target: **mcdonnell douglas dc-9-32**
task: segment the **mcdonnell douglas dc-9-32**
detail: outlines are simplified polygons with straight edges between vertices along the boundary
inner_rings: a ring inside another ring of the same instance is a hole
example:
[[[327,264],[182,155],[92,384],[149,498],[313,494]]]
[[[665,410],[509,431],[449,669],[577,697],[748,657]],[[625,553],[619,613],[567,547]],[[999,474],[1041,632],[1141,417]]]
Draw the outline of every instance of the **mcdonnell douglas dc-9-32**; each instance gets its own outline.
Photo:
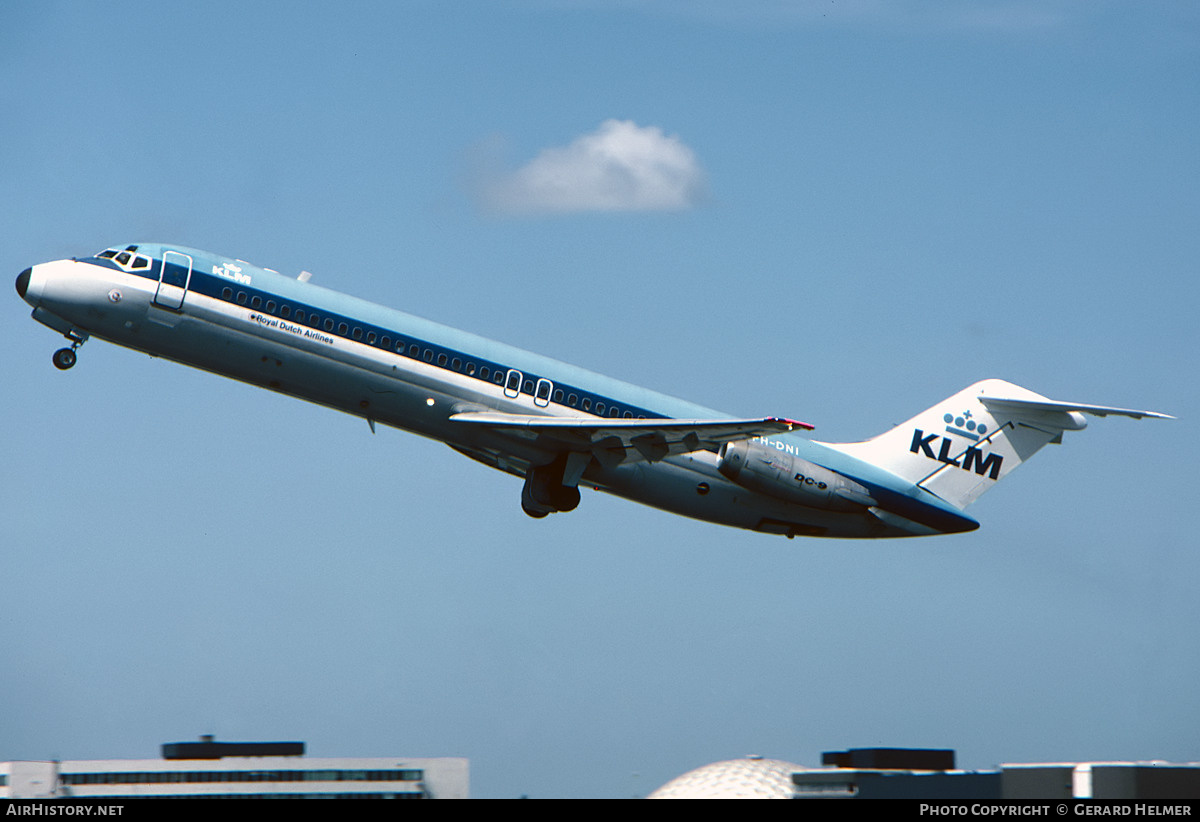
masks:
[[[92,336],[365,418],[373,431],[377,422],[440,440],[465,456],[523,479],[521,506],[533,518],[577,508],[581,485],[700,520],[773,534],[857,538],[900,537],[968,532],[980,525],[962,510],[1045,445],[1086,427],[1084,416],[1169,417],[1155,412],[1056,401],[1000,379],[977,382],[885,433],[860,443],[821,443],[802,434],[813,426],[780,416],[740,420],[681,400],[311,284],[305,272],[295,279],[251,264],[182,246],[140,243],[110,248],[92,256],[37,264],[17,275],[16,290],[33,307],[32,318],[67,337],[71,345],[54,352],[53,363],[63,371],[75,365],[78,347]]]

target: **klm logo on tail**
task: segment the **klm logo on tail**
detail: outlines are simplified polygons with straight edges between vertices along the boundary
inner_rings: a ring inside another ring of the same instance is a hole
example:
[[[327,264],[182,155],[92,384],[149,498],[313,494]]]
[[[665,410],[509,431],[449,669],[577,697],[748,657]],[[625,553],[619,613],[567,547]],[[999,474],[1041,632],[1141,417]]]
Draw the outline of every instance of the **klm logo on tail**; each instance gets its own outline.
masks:
[[[972,471],[981,476],[986,476],[992,480],[998,480],[1004,456],[994,453],[984,454],[980,449],[970,445],[958,460],[951,455],[955,448],[952,437],[935,434],[926,435],[922,429],[914,429],[910,452],[942,463],[960,468],[965,471]],[[985,433],[986,429],[980,426],[977,433]],[[935,444],[940,440],[940,445]]]
[[[971,412],[967,410],[956,416],[950,413],[944,414],[943,419],[947,423],[946,431],[966,437],[976,442],[987,433],[987,426],[983,424],[977,424]]]

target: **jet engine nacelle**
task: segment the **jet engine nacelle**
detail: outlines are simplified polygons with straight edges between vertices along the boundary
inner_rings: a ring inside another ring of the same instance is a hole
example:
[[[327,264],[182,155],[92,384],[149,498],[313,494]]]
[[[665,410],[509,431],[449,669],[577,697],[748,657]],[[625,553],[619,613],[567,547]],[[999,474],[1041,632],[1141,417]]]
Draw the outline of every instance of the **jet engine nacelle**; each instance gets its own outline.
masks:
[[[717,468],[723,476],[746,488],[788,501],[815,508],[839,511],[853,511],[877,504],[866,488],[842,475],[796,456],[756,442],[740,441],[723,444]]]

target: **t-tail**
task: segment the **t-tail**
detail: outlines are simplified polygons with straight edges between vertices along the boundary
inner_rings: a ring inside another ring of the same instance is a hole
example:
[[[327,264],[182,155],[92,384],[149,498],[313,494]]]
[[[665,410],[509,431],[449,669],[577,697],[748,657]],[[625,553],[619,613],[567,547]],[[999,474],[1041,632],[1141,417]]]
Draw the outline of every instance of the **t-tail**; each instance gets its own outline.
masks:
[[[1003,380],[991,379],[976,383],[883,434],[863,442],[826,445],[887,470],[932,493],[962,510],[1049,443],[1060,443],[1064,432],[1082,430],[1088,425],[1083,415],[1173,418],[1161,413],[1053,400]]]

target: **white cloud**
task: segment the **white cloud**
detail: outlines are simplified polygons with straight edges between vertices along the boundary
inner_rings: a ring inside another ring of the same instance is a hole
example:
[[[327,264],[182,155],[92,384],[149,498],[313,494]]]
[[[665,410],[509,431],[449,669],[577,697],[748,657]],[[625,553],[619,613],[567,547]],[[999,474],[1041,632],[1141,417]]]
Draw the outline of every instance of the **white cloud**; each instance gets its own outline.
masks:
[[[510,172],[488,175],[480,187],[481,200],[488,209],[506,214],[567,213],[591,211],[680,211],[694,206],[704,197],[704,174],[693,151],[676,136],[668,136],[655,126],[641,127],[631,121],[609,119],[594,132],[582,135],[566,146],[547,148],[525,166]]]

